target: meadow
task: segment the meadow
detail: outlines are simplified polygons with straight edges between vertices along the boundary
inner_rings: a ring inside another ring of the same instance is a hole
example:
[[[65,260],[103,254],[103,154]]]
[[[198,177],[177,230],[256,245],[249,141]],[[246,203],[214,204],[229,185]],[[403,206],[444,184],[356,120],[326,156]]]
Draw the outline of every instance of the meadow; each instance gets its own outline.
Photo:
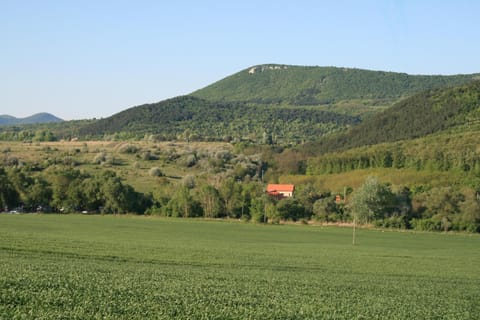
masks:
[[[0,319],[478,319],[480,312],[480,239],[479,235],[401,232],[361,229],[357,231],[357,245],[353,246],[349,228],[296,225],[257,225],[225,220],[213,221],[157,218],[153,217],[84,215],[13,215],[1,214],[0,222]]]
[[[109,141],[65,141],[26,143],[0,141],[0,151],[2,152],[4,165],[8,167],[8,163],[13,159],[21,163],[35,166],[42,169],[37,171],[44,171],[49,168],[63,167],[76,169],[93,174],[106,170],[111,170],[137,190],[145,193],[150,192],[154,194],[161,193],[166,184],[177,182],[187,175],[197,175],[203,172],[208,172],[210,168],[206,160],[200,163],[195,167],[189,167],[186,163],[186,158],[194,154],[199,158],[215,157],[216,155],[231,152],[232,146],[226,143],[212,142],[205,143],[201,142],[185,143],[136,141],[131,143],[120,141],[113,142]],[[160,168],[164,176],[160,177],[152,176],[148,171],[154,167]],[[103,159],[97,160],[101,155]]]

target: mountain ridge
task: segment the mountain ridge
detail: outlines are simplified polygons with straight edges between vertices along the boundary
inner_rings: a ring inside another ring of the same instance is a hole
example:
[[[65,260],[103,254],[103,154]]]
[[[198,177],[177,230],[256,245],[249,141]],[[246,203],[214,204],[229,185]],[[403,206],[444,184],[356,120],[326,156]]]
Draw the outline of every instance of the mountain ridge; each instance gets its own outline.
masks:
[[[445,76],[412,76],[408,74],[348,68],[297,66],[266,64],[247,68],[212,84],[189,95],[176,97],[151,104],[136,106],[122,111],[112,116],[91,124],[81,130],[83,134],[97,136],[114,134],[119,131],[127,132],[129,137],[137,137],[147,134],[159,135],[164,139],[177,139],[185,132],[201,140],[222,140],[224,136],[242,140],[263,141],[260,136],[265,135],[273,137],[269,141],[289,144],[317,140],[327,135],[344,130],[359,123],[361,119],[365,119],[391,107],[395,103],[420,92],[441,88],[450,88],[479,79],[480,74]]]
[[[372,107],[381,106],[388,107],[401,99],[416,93],[430,89],[451,86],[460,85],[480,78],[480,73],[451,75],[411,75],[404,73],[380,71],[352,68],[266,64],[249,67],[191,93],[194,96],[213,101],[237,101],[260,104],[268,104],[302,106],[329,106],[334,112],[340,102],[347,101],[360,108],[363,104]]]
[[[328,135],[340,132],[357,125],[403,101],[412,102],[408,97],[430,90],[444,90],[480,79],[480,74],[444,76],[429,76],[349,68],[281,65],[273,64],[251,66],[188,95],[171,98],[155,103],[145,104],[128,108],[106,118],[85,123],[73,131],[69,129],[70,135],[77,134],[81,137],[106,139],[123,137],[131,139],[143,138],[149,135],[165,140],[173,139],[222,140],[245,140],[262,143],[266,141],[285,145],[322,140]]]
[[[44,112],[40,112],[42,113],[37,113],[27,117],[23,118],[17,118],[13,116],[9,115],[0,115],[0,125],[8,125],[31,124],[48,123],[55,122],[63,122],[63,119],[59,118],[52,114]]]

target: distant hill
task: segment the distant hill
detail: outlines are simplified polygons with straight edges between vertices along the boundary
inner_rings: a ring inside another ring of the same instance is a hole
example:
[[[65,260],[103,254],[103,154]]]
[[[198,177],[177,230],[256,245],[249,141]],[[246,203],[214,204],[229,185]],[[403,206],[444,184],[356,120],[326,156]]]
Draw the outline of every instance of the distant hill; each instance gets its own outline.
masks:
[[[313,106],[330,105],[330,111],[342,110],[341,102],[351,104],[351,112],[366,105],[371,106],[389,106],[400,99],[428,89],[459,85],[466,83],[475,79],[480,79],[480,74],[443,76],[437,75],[410,75],[403,73],[388,72],[346,68],[278,65],[261,65],[248,68],[192,93],[193,96],[213,101],[237,101],[272,105]]]
[[[99,120],[80,129],[80,136],[97,136],[120,133],[132,137],[142,137],[147,134],[156,135],[160,139],[176,139],[179,135],[186,139],[197,140],[221,140],[234,138],[241,139],[248,139],[256,141],[267,140],[287,142],[297,142],[305,139],[316,138],[348,127],[359,122],[358,118],[325,111],[299,108],[281,108],[254,106],[239,102],[214,102],[191,96],[181,96],[156,103],[143,105],[131,108],[107,118]]]
[[[467,84],[455,87],[429,90],[404,99],[385,111],[366,120],[357,126],[351,128],[348,132],[327,138],[317,143],[305,147],[319,154],[327,152],[383,143],[417,138],[458,126],[466,126],[475,124],[480,121],[480,81],[475,81]]]
[[[40,113],[24,118],[17,118],[12,116],[6,115],[0,115],[0,125],[11,125],[30,124],[47,123],[58,122],[62,122],[63,120],[51,114],[47,113]]]

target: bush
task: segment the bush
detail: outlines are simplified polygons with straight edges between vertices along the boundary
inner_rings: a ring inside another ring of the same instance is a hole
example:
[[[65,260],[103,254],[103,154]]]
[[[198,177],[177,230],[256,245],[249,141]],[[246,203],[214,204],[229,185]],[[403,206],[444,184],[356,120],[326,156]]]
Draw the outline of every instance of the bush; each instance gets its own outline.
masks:
[[[427,218],[429,219],[413,219],[411,222],[412,226],[415,230],[424,231],[438,231],[442,230],[440,222],[436,221],[431,220],[433,219]]]
[[[276,217],[282,220],[291,220],[296,221],[302,218],[308,218],[307,214],[304,207],[296,199],[290,198],[284,198],[279,201],[276,207],[276,213],[277,213]]]
[[[183,178],[182,183],[185,187],[189,189],[193,189],[196,185],[195,177],[192,175],[187,175]]]
[[[375,219],[374,224],[376,227],[385,228],[406,229],[407,227],[406,217],[405,216],[397,215],[393,215],[389,217],[381,220],[376,220]]]
[[[122,161],[119,159],[114,157],[113,155],[107,154],[105,157],[105,161],[101,164],[109,166],[117,165],[120,165]]]
[[[106,154],[107,153],[102,152],[98,153],[94,158],[93,161],[94,164],[101,164],[101,163],[106,161]]]
[[[160,168],[156,167],[152,167],[149,171],[149,173],[151,176],[158,177],[164,176],[164,175]]]
[[[162,215],[163,213],[162,206],[155,204],[146,210],[145,213],[147,215]]]
[[[64,165],[73,167],[78,165],[80,164],[74,157],[70,156],[65,156],[67,157],[64,157],[62,162],[63,162]]]
[[[156,155],[151,153],[151,151],[146,151],[142,153],[140,157],[144,160],[147,161],[157,160],[160,158]]]
[[[338,219],[337,214],[337,206],[334,197],[326,197],[316,200],[314,203],[312,209],[314,217],[317,221],[328,222],[334,222]]]
[[[140,163],[137,161],[132,164],[133,168],[138,169],[142,168],[141,167]]]
[[[124,144],[118,147],[118,152],[123,153],[135,154],[136,153],[139,151],[139,147],[135,146],[137,145],[129,144]]]
[[[20,162],[18,158],[14,156],[6,156],[4,160],[4,166],[15,166],[19,165]]]
[[[194,166],[197,162],[197,159],[195,155],[193,154],[191,154],[187,156],[184,163],[186,167],[190,167]]]
[[[232,154],[228,151],[224,150],[223,150],[216,152],[215,157],[215,158],[219,160],[228,161],[232,159],[233,158]]]

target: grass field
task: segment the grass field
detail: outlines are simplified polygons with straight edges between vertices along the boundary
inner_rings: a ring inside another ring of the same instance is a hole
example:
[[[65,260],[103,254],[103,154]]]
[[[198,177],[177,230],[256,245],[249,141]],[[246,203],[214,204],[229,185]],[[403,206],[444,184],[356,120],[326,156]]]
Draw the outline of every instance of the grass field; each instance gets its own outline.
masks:
[[[357,234],[358,246],[351,246],[351,230],[345,228],[288,225],[274,226],[229,222],[178,220],[125,216],[37,215],[0,215],[0,319],[480,319],[480,239],[478,235],[385,232],[360,229]]]

